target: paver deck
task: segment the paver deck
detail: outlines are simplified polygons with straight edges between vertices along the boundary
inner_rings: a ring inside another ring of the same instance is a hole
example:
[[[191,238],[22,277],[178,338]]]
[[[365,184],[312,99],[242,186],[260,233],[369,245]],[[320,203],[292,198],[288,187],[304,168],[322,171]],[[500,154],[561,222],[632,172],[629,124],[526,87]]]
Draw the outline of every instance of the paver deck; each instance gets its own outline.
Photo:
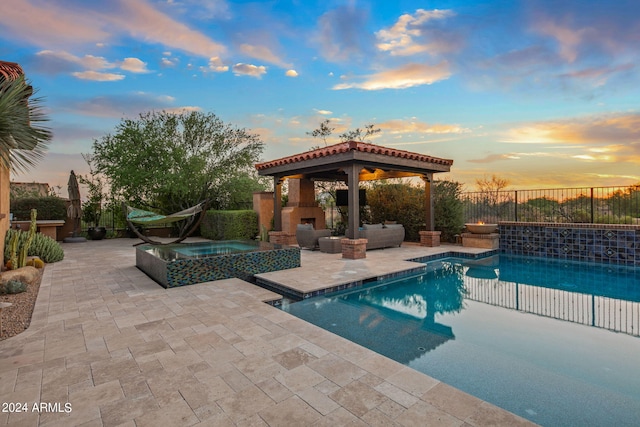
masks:
[[[41,426],[206,426],[261,425],[277,426],[346,425],[422,426],[427,425],[530,425],[530,422],[261,302],[273,298],[273,293],[235,278],[164,290],[135,267],[134,239],[122,239],[64,244],[65,260],[46,266],[31,326],[24,333],[0,342],[0,425]],[[366,262],[332,259],[337,265],[326,277],[318,270],[318,280],[352,271],[376,268],[377,251],[370,253]],[[327,265],[309,258],[331,254],[305,253],[302,264]]]
[[[255,277],[280,285],[299,297],[339,286],[347,283],[360,281],[424,267],[423,263],[409,261],[407,260],[450,252],[473,254],[479,254],[489,251],[484,249],[464,247],[457,245],[444,245],[437,247],[423,247],[416,244],[404,243],[402,247],[372,250],[367,252],[366,258],[354,260],[342,258],[341,253],[335,254],[324,253],[317,251],[301,250],[301,267],[290,269],[259,274]]]

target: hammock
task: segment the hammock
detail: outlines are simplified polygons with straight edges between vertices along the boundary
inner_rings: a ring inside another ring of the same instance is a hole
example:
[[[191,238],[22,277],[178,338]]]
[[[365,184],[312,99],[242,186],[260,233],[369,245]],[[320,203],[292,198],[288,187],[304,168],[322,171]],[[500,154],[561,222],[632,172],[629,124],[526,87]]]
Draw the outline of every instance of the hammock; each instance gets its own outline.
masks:
[[[131,230],[142,240],[147,243],[157,245],[178,243],[182,241],[192,234],[200,224],[200,223],[205,214],[201,214],[196,222],[189,228],[189,223],[183,228],[181,233],[176,240],[166,243],[164,243],[150,239],[142,234],[134,224],[143,225],[150,225],[167,224],[191,218],[190,223],[195,220],[194,216],[206,210],[209,201],[204,201],[197,205],[179,212],[169,215],[163,215],[141,209],[137,209],[127,205],[123,202],[123,210],[126,216],[126,220]]]
[[[138,209],[128,206],[127,207],[127,219],[134,223],[144,225],[149,225],[168,224],[188,218],[202,211],[203,203],[202,203],[195,206],[173,214],[165,216],[149,211]]]

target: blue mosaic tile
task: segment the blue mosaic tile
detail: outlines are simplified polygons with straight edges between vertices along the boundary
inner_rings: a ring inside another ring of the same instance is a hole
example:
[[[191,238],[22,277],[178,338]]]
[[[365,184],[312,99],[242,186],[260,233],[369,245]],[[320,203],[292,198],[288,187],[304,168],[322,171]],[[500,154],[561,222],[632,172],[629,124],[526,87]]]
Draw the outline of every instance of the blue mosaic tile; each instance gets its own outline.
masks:
[[[640,266],[640,228],[627,226],[618,227],[609,225],[599,227],[592,225],[521,224],[500,224],[500,252],[504,254],[523,255],[547,257],[586,262],[598,262],[631,266]]]
[[[166,264],[166,287],[176,287],[229,278],[239,278],[245,280],[251,280],[255,274],[300,267],[300,255],[299,248],[287,247],[286,248],[255,252],[236,253],[199,258],[180,259]]]

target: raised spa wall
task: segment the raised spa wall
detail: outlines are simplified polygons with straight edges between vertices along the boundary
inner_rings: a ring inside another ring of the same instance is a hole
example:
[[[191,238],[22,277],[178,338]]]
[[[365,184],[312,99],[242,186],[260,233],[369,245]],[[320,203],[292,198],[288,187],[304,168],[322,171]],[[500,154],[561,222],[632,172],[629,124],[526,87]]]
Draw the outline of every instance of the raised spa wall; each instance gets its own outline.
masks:
[[[300,267],[300,249],[296,247],[284,247],[277,249],[253,252],[234,253],[201,258],[184,258],[168,261],[161,259],[146,251],[143,246],[136,248],[136,266],[161,285],[166,288],[182,286],[229,278],[238,278],[249,281],[253,280],[253,275],[268,272]]]
[[[640,266],[640,226],[635,225],[539,223],[506,222],[499,222],[500,248],[500,253],[518,255],[545,257],[576,261],[606,263],[619,265]]]

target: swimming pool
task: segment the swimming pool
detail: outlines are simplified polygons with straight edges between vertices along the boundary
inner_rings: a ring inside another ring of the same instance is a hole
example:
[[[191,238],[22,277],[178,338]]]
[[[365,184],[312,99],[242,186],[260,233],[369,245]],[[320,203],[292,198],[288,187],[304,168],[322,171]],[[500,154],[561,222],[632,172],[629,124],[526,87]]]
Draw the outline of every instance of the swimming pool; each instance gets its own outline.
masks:
[[[229,240],[227,241],[210,241],[163,245],[141,245],[136,248],[136,266],[165,288],[181,286],[229,278],[239,278],[250,281],[255,274],[292,268],[300,266],[300,248],[249,240]]]
[[[444,382],[542,425],[637,425],[640,413],[640,271],[631,268],[500,255],[480,260],[446,259],[428,263],[426,273],[405,278],[376,282],[356,291],[312,298],[283,306],[284,310]]]

